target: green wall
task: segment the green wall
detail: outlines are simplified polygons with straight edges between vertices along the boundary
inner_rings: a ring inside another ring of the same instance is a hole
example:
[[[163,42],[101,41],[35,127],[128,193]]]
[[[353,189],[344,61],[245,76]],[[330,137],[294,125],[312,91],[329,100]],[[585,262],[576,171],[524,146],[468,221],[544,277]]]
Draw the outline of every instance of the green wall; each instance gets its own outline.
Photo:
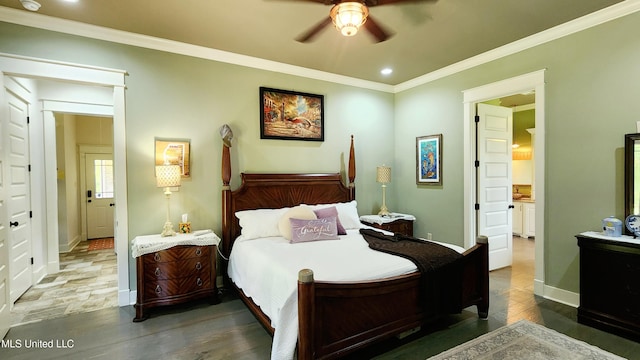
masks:
[[[106,42],[4,23],[0,23],[0,52],[126,70],[126,126],[129,241],[138,235],[159,233],[165,220],[165,199],[160,188],[156,188],[154,174],[154,137],[190,139],[192,175],[171,198],[172,221],[177,224],[181,213],[188,213],[194,229],[210,228],[221,234],[221,139],[218,132],[223,123],[229,124],[235,133],[231,153],[233,170],[232,189],[240,185],[240,172],[343,172],[345,179],[351,134],[355,136],[357,202],[360,214],[367,214],[381,206],[381,188],[375,181],[376,165],[393,162],[393,94],[364,89],[168,53]],[[259,86],[323,94],[325,103],[325,142],[261,140],[259,129]],[[130,273],[131,287],[135,289],[135,274]],[[135,269],[135,262],[130,259],[130,269]]]
[[[395,132],[396,152],[394,165],[399,182],[392,197],[402,199],[403,210],[414,214],[419,218],[416,225],[418,236],[432,231],[434,238],[462,244],[463,194],[463,96],[462,91],[545,68],[546,155],[545,160],[545,281],[547,285],[579,293],[579,251],[574,235],[584,231],[599,230],[601,219],[611,215],[624,218],[623,146],[625,133],[635,133],[640,103],[637,98],[640,91],[640,37],[640,14],[634,14],[599,26],[397,94],[395,101]],[[443,188],[417,187],[414,180],[415,136],[443,133]]]
[[[381,196],[379,185],[375,183],[375,167],[383,163],[393,167],[392,182],[388,188],[387,205],[393,211],[411,213],[417,217],[416,234],[423,237],[430,231],[436,239],[459,244],[463,242],[463,90],[546,68],[545,108],[546,120],[545,195],[546,284],[578,293],[578,249],[574,235],[583,231],[599,229],[601,219],[610,215],[623,218],[623,134],[634,132],[640,106],[637,98],[640,88],[640,15],[634,14],[582,32],[395,94],[390,94],[167,53],[0,23],[0,52],[123,69],[127,71],[126,112],[129,226],[129,237],[158,232],[164,220],[164,198],[153,182],[153,137],[191,138],[192,154],[192,176],[172,198],[172,214],[190,213],[194,228],[220,229],[220,138],[217,132],[222,123],[229,123],[236,134],[231,156],[234,169],[233,187],[238,186],[238,171],[329,171],[344,170],[350,135],[355,134],[357,163],[357,196],[361,215],[377,211]],[[324,143],[260,140],[258,90],[261,85],[325,95],[326,130]],[[443,133],[443,185],[439,187],[415,186],[415,137]]]
[[[530,150],[532,146],[531,139],[531,134],[526,130],[531,128],[535,128],[535,109],[520,111],[513,113],[513,142],[518,143],[521,147],[525,149]]]

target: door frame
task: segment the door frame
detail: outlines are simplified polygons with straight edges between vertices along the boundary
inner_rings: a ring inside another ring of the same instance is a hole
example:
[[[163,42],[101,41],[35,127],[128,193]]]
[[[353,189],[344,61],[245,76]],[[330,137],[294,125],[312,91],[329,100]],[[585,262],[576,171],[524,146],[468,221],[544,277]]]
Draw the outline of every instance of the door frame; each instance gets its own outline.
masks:
[[[37,151],[43,152],[45,179],[44,189],[45,197],[36,200],[41,202],[41,208],[46,209],[46,222],[45,227],[47,255],[47,269],[50,274],[59,271],[58,249],[57,198],[57,176],[55,156],[55,122],[53,118],[53,111],[109,116],[113,117],[114,178],[115,182],[116,202],[125,206],[116,206],[115,213],[116,230],[114,235],[117,258],[118,284],[118,303],[121,307],[133,303],[130,287],[129,278],[127,192],[125,117],[125,81],[126,71],[42,59],[9,54],[0,54],[0,76],[9,75],[19,77],[41,79],[87,85],[105,86],[113,90],[113,104],[83,104],[60,101],[47,102],[43,101],[42,123],[39,135],[44,139]],[[54,241],[56,246],[51,246]]]
[[[475,244],[477,224],[475,205],[477,192],[477,185],[474,166],[476,146],[475,127],[475,109],[477,103],[519,93],[524,93],[533,89],[535,93],[535,115],[536,133],[534,146],[535,156],[535,198],[536,204],[535,227],[536,231],[535,244],[535,259],[534,294],[544,296],[545,290],[544,246],[545,238],[544,226],[545,204],[545,185],[544,181],[545,171],[544,165],[545,153],[545,84],[544,79],[545,69],[537,71],[470,89],[463,91],[463,100],[464,122],[463,128],[464,144],[464,231],[465,247],[469,247]]]

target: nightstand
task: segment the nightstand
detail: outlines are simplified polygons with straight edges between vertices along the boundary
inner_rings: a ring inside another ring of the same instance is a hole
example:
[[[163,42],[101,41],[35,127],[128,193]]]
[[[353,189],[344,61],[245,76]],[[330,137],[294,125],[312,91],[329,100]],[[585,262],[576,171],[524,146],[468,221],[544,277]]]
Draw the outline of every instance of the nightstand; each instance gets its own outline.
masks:
[[[370,215],[364,215],[360,217],[360,221],[364,224],[380,229],[409,236],[413,236],[413,224],[416,218],[412,215],[396,213],[392,213],[388,216]]]
[[[135,305],[136,313],[134,322],[145,321],[148,317],[148,309],[161,306],[178,304],[198,299],[208,298],[211,304],[219,303],[216,282],[216,258],[217,246],[220,240],[216,234],[209,230],[203,230],[188,234],[180,234],[170,237],[163,237],[159,235],[137,236],[132,243],[132,256],[136,258],[137,280],[137,300]]]

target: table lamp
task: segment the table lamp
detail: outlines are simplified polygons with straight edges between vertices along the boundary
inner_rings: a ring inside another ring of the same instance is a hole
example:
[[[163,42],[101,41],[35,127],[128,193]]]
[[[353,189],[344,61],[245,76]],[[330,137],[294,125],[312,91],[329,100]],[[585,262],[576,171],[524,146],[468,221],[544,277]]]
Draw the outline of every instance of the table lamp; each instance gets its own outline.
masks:
[[[390,213],[386,206],[386,200],[385,196],[386,188],[386,184],[391,182],[391,168],[383,165],[377,167],[377,175],[376,180],[378,183],[382,183],[382,205],[378,214],[378,215],[383,216],[388,216]]]
[[[171,187],[177,187],[181,185],[181,169],[179,165],[161,165],[156,167],[156,175],[157,187],[164,188],[164,193],[166,197],[166,221],[163,227],[163,230],[161,234],[162,237],[173,236],[177,235],[173,229],[173,226],[170,220],[170,205]]]

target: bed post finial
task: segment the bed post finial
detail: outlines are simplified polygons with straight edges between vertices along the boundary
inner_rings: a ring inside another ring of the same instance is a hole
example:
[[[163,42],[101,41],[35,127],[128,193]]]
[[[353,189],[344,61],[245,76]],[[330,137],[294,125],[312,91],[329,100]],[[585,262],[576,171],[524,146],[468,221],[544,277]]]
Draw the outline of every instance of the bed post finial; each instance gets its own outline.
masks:
[[[349,158],[348,172],[349,186],[350,188],[354,188],[354,182],[356,175],[355,157],[354,148],[354,135],[351,135],[350,151]]]
[[[301,269],[298,274],[298,353],[297,360],[310,360],[315,358],[315,352],[314,347],[316,343],[315,335],[314,331],[316,324],[314,324],[315,304],[315,286],[313,276],[313,271],[310,269]]]
[[[222,184],[223,182],[222,191],[222,253],[229,257],[231,238],[231,224],[229,221],[230,216],[229,216],[231,200],[231,190],[230,185],[231,173],[230,150],[233,133],[228,125],[224,124],[220,129],[220,134],[223,140],[222,151],[221,172]],[[226,276],[226,267],[224,267],[223,276]]]
[[[230,188],[231,169],[230,158],[230,152],[231,142],[233,138],[233,133],[231,129],[228,124],[224,124],[219,131],[223,141],[222,154],[222,169],[221,173],[223,184],[223,190],[229,190]]]

